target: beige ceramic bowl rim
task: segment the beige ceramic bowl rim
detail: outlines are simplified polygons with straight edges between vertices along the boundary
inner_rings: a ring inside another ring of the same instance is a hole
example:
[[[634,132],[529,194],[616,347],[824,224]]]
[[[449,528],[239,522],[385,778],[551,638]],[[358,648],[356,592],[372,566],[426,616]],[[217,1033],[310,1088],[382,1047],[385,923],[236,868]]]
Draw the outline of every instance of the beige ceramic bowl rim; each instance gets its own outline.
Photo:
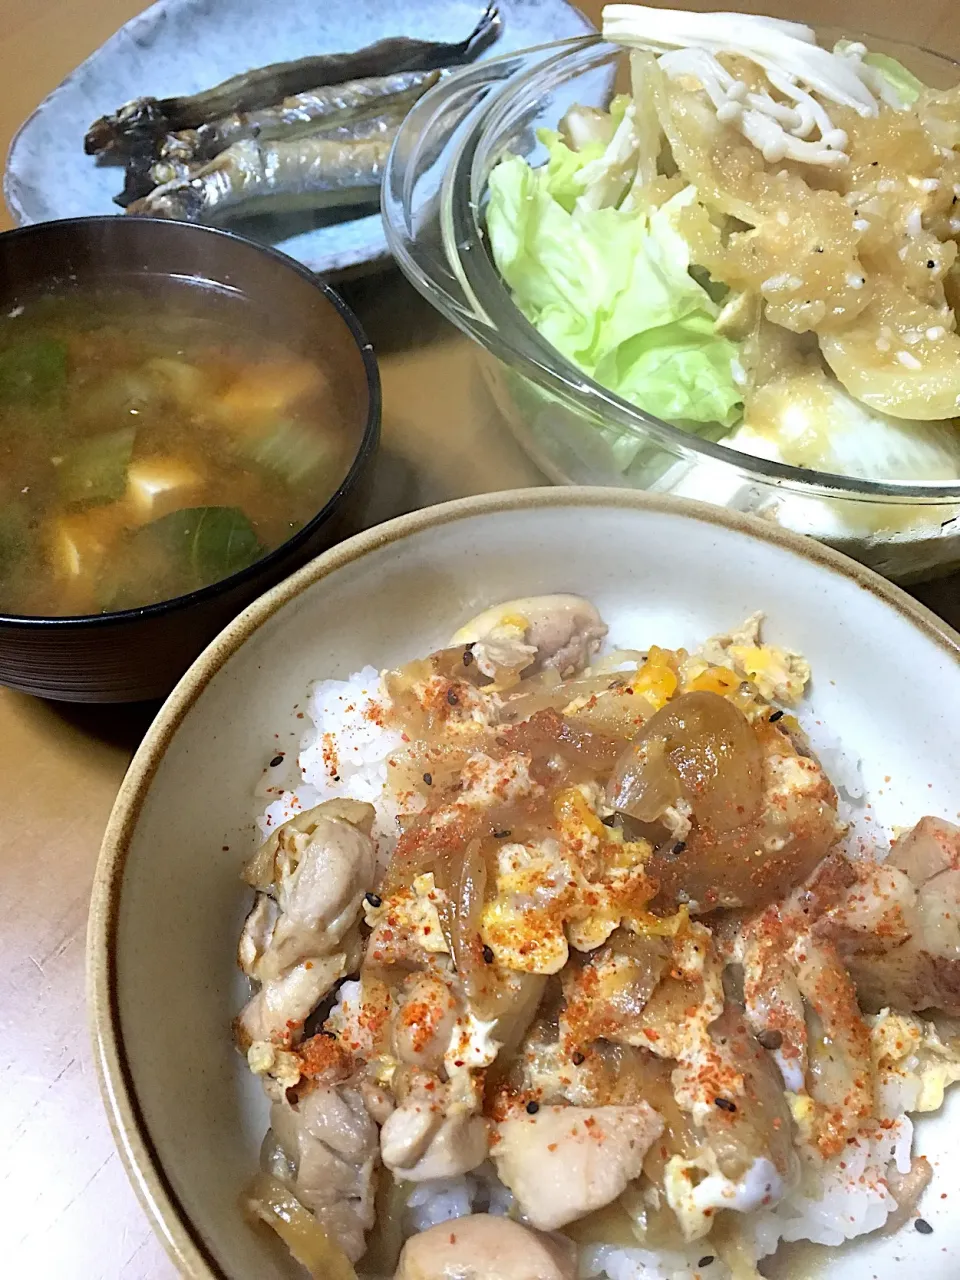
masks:
[[[201,1234],[178,1199],[152,1141],[138,1103],[125,1051],[117,996],[116,941],[125,861],[143,803],[161,760],[179,726],[209,682],[241,645],[283,606],[332,573],[404,538],[466,518],[528,510],[603,506],[628,511],[641,510],[724,527],[773,544],[854,583],[900,613],[960,667],[960,635],[899,588],[835,550],[752,516],[670,496],[639,491],[584,487],[522,489],[461,499],[406,514],[355,536],[325,552],[250,605],[199,656],[165,702],[133,758],[108,821],[93,881],[87,940],[87,997],[96,1071],[114,1139],[136,1193],[173,1262],[189,1280],[229,1280],[206,1248]]]

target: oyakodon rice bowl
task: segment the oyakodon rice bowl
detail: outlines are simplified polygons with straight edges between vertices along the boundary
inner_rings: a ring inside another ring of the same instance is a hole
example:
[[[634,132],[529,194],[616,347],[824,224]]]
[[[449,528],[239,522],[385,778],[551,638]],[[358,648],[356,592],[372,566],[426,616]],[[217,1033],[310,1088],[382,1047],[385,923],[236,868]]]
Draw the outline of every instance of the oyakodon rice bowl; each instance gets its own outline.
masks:
[[[612,638],[588,600],[556,595],[506,602],[465,623],[443,650],[386,673],[367,666],[345,681],[317,679],[304,706],[311,723],[295,759],[277,753],[264,772],[263,844],[244,873],[256,896],[241,937],[238,960],[255,987],[233,1028],[239,1046],[272,1100],[271,1127],[245,1201],[316,1277],[395,1276],[402,1280],[563,1280],[604,1275],[613,1280],[746,1280],[782,1240],[834,1245],[913,1218],[933,1169],[912,1151],[912,1113],[937,1110],[960,1071],[960,968],[956,962],[960,829],[926,816],[886,848],[864,838],[856,816],[866,803],[855,764],[835,750],[814,756],[800,721],[810,668],[802,656],[762,642],[759,616],[691,651],[657,648],[651,635]]]

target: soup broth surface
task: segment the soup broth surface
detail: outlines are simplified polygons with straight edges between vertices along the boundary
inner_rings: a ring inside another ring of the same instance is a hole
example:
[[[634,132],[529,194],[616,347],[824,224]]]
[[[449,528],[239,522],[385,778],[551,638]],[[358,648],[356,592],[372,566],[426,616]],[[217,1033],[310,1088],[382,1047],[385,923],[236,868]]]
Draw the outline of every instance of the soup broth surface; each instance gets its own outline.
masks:
[[[85,288],[26,301],[0,318],[0,613],[62,617],[137,607],[188,593],[246,567],[281,544],[315,515],[343,481],[356,448],[355,413],[315,358],[269,332],[243,301],[186,284],[161,299],[147,290]]]

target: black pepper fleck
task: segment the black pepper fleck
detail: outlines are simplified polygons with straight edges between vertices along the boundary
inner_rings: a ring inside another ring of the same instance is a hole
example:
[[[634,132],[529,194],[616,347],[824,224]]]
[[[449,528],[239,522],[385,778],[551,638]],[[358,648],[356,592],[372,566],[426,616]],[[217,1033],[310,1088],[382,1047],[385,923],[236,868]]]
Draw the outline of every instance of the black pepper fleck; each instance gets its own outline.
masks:
[[[365,899],[369,905],[375,908],[379,908],[382,904],[382,898],[378,895],[369,891],[365,896]]]
[[[503,839],[507,838],[511,835],[511,831],[508,829],[495,829],[492,833],[493,837],[497,839]]]
[[[422,776],[424,783],[429,786],[432,785],[433,781],[432,774],[426,771]]]
[[[762,1047],[769,1050],[777,1050],[783,1045],[783,1036],[781,1032],[776,1030],[763,1030],[757,1034],[757,1040]]]
[[[716,1106],[725,1112],[732,1113],[736,1112],[737,1108],[735,1103],[728,1099],[721,1097],[716,1097],[714,1100]]]
[[[537,1114],[540,1108],[540,1104],[536,1101],[531,1101],[526,1104],[526,1110],[528,1114],[533,1115]]]
[[[933,1234],[933,1228],[924,1218],[917,1218],[914,1224],[916,1230],[921,1234],[928,1235]]]
[[[453,706],[458,705],[459,699],[455,689],[450,689],[447,693],[446,698],[449,705]]]
[[[781,708],[771,713],[769,720],[770,723],[775,723],[781,719],[782,719],[785,713]]]
[[[686,841],[679,841],[673,845],[672,853],[679,856],[686,848]]]
[[[339,783],[341,779],[339,774],[336,774],[332,776],[332,781]]]
[[[495,957],[494,952],[490,946],[485,944],[482,949],[482,953],[483,959],[486,964],[493,964]]]
[[[927,262],[927,267],[932,270],[936,264],[934,259],[928,259]]]

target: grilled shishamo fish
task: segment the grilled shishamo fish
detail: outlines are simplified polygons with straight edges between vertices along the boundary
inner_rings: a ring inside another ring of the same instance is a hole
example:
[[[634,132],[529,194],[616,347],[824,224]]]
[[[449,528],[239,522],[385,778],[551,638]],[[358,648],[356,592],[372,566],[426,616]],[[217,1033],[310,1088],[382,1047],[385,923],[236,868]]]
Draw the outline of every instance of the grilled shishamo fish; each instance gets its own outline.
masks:
[[[92,155],[111,154],[121,159],[145,148],[153,153],[157,140],[169,133],[196,128],[234,113],[253,112],[281,102],[284,98],[328,85],[410,71],[430,70],[465,62],[499,34],[501,20],[496,5],[491,2],[468,38],[456,44],[415,40],[404,37],[386,39],[354,52],[309,57],[292,62],[273,64],[235,76],[209,90],[194,95],[162,99],[143,97],[124,104],[119,110],[94,122],[85,136],[85,151]]]
[[[266,211],[276,213],[341,205],[377,204],[386,159],[398,129],[393,126],[371,137],[342,139],[311,135],[269,143],[247,138],[226,149],[192,178],[163,185],[129,206],[128,213],[204,222],[228,215],[251,215]]]
[[[369,136],[397,127],[410,107],[437,82],[442,73],[434,69],[370,78],[317,88],[288,98],[274,106],[248,112],[236,112],[195,128],[172,133],[157,141],[156,151],[143,151],[128,157],[125,188],[115,201],[123,207],[150,193],[156,187],[172,181],[185,181],[198,175],[204,165],[237,142],[250,138],[263,142],[292,139],[321,131],[327,136],[341,138]]]

